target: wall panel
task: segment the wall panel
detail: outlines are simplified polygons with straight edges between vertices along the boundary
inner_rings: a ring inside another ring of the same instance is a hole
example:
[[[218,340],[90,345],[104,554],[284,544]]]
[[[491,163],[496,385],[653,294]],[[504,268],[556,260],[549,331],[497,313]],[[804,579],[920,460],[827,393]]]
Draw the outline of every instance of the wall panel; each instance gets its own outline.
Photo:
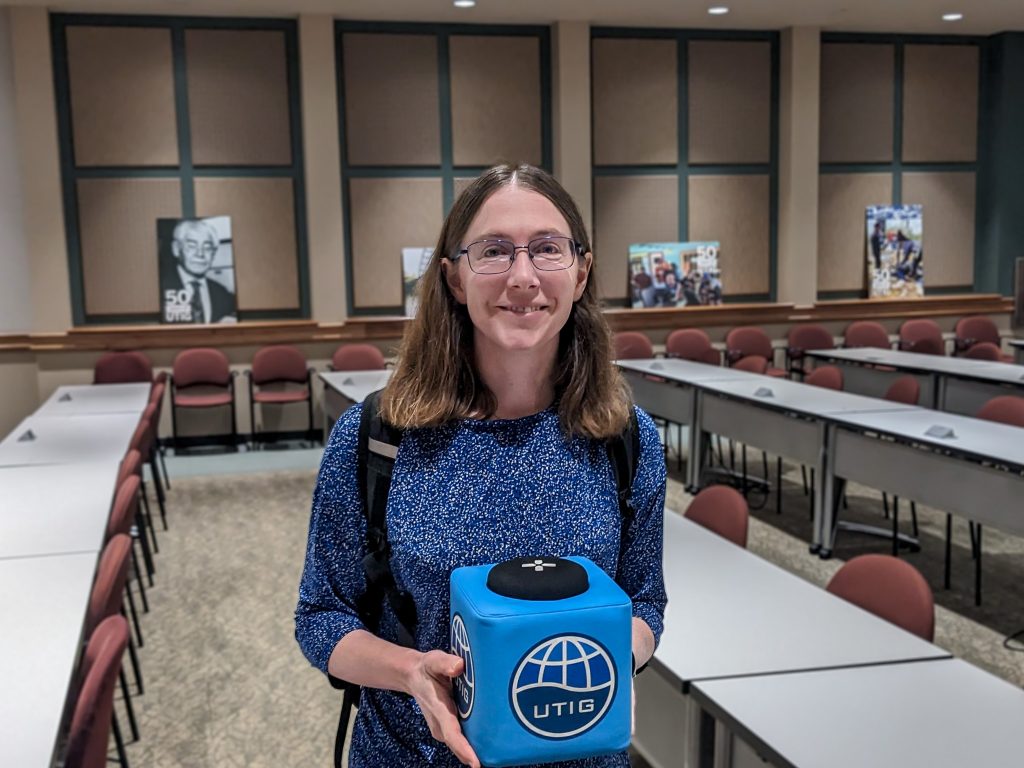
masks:
[[[951,173],[903,173],[903,200],[907,204],[920,203],[923,207],[924,282],[926,294],[931,287],[974,285],[975,226],[975,203],[976,175],[972,172],[955,172]]]
[[[856,174],[822,174],[819,180],[818,275],[818,292],[864,290],[866,286],[866,208],[870,205],[887,204],[892,198],[892,175],[887,173],[860,173]]]
[[[903,92],[903,161],[908,162],[974,162],[977,158],[979,51],[977,46],[955,45],[909,45],[905,45],[905,62]]]
[[[893,120],[895,64],[895,46],[891,44],[872,44],[824,43],[821,47],[820,163],[891,162],[893,158]]]

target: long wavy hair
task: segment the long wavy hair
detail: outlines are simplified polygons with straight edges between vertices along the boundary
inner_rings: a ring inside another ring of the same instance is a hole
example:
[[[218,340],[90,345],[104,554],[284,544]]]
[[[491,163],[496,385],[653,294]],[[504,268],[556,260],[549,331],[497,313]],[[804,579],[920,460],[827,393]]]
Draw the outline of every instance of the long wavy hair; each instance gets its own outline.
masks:
[[[493,393],[486,387],[476,370],[473,345],[474,329],[467,308],[454,298],[443,274],[442,259],[458,252],[470,224],[486,200],[500,188],[514,185],[539,193],[551,201],[569,224],[572,237],[579,245],[581,254],[591,253],[591,244],[579,209],[565,189],[546,171],[527,164],[502,164],[485,171],[460,194],[443,223],[433,257],[419,284],[419,310],[404,334],[394,374],[380,400],[383,419],[401,428],[433,427],[464,418],[490,418],[498,407]],[[613,363],[613,340],[599,303],[596,275],[592,267],[581,298],[575,302],[560,335],[554,385],[562,432],[601,440],[620,434],[628,423],[631,401],[628,389]]]

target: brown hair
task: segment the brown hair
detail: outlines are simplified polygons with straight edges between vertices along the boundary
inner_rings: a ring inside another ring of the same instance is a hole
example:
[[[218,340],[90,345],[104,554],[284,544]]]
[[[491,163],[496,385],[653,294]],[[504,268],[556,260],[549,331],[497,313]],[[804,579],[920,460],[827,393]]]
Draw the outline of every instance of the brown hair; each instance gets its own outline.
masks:
[[[433,427],[462,418],[489,418],[496,410],[495,396],[484,384],[474,366],[472,323],[467,308],[453,297],[442,270],[441,259],[457,252],[472,220],[489,197],[500,188],[515,185],[537,192],[551,201],[566,220],[582,255],[592,250],[579,208],[561,185],[547,171],[525,164],[502,164],[489,169],[471,183],[456,200],[442,226],[434,255],[419,284],[420,306],[403,339],[395,372],[381,399],[383,419],[401,428]],[[592,268],[581,298],[575,302],[560,337],[555,388],[561,428],[565,434],[607,439],[622,432],[627,425],[631,400],[624,381],[612,363],[612,339],[599,302],[595,274]]]

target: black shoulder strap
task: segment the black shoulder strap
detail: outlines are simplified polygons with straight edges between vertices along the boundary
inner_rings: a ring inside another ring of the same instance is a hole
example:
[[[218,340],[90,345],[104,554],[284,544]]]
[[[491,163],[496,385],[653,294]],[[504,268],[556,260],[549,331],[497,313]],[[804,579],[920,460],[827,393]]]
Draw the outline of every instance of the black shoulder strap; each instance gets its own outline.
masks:
[[[630,405],[630,416],[628,424],[624,432],[607,442],[607,450],[615,481],[621,521],[620,550],[619,562],[621,563],[628,532],[636,513],[632,500],[632,487],[636,474],[640,453],[639,427],[635,408]]]

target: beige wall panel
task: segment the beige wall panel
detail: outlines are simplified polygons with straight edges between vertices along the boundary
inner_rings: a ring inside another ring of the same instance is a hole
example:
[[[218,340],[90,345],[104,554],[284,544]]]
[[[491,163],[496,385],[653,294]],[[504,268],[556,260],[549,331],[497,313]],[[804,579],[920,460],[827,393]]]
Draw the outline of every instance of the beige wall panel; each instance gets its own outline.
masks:
[[[177,165],[178,157],[170,29],[94,27],[71,27],[66,30],[74,152],[77,166]]]
[[[596,39],[592,41],[593,127],[594,164],[675,164],[678,158],[677,83],[677,43],[673,40],[644,40]]]
[[[905,204],[922,204],[922,212],[924,243],[924,281],[926,295],[930,287],[973,285],[974,280],[976,176],[970,172],[950,172],[946,173],[903,173],[902,199]]]
[[[455,165],[490,166],[499,161],[523,161],[538,165],[542,162],[540,42],[536,37],[455,36],[450,37],[449,47],[450,55],[453,160]]]
[[[689,241],[720,241],[719,263],[722,275],[723,290],[726,295],[758,293],[767,293],[770,289],[770,184],[768,175],[742,175],[738,176],[691,176],[689,180],[688,210],[689,214]]]
[[[679,236],[678,205],[678,182],[675,176],[615,176],[595,178],[595,226],[594,239],[595,269],[602,298],[623,299],[627,297],[628,250],[630,244],[663,241],[676,242]]]
[[[818,291],[840,291],[863,290],[866,286],[866,208],[870,205],[884,205],[892,200],[892,175],[885,173],[860,173],[856,174],[822,174],[819,179],[819,219],[817,253],[818,265]]]
[[[343,131],[346,137],[349,163],[356,165],[440,165],[439,95],[437,76],[437,44],[434,36],[415,35],[348,33],[343,36],[342,45],[345,95]]]
[[[821,55],[820,161],[839,163],[866,162],[890,162],[893,157],[893,117],[895,49],[891,44],[822,43]]]
[[[688,45],[688,134],[690,163],[766,163],[770,161],[771,125],[771,47],[769,42],[712,41],[691,41]]]
[[[366,308],[401,305],[402,301],[402,284],[400,256],[402,247],[433,247],[436,243],[442,221],[442,187],[440,179],[418,178],[352,179],[350,183],[350,201],[353,291],[355,308]]]
[[[196,209],[199,216],[231,216],[233,250],[238,307],[240,311],[267,309],[298,309],[299,303],[296,231],[292,180],[283,178],[200,178],[195,181]]]
[[[475,177],[456,177],[453,179],[454,185],[454,199],[457,199],[462,192],[477,178]]]
[[[979,50],[977,46],[959,45],[905,45],[904,52],[903,118],[903,161],[908,162],[974,162],[977,157]]]
[[[283,31],[194,29],[185,32],[189,108],[193,161],[196,165],[288,165],[292,161],[285,42]]]
[[[180,182],[176,179],[82,179],[77,182],[78,207],[86,314],[146,313],[159,311],[159,284],[157,258],[156,219],[180,217]]]

